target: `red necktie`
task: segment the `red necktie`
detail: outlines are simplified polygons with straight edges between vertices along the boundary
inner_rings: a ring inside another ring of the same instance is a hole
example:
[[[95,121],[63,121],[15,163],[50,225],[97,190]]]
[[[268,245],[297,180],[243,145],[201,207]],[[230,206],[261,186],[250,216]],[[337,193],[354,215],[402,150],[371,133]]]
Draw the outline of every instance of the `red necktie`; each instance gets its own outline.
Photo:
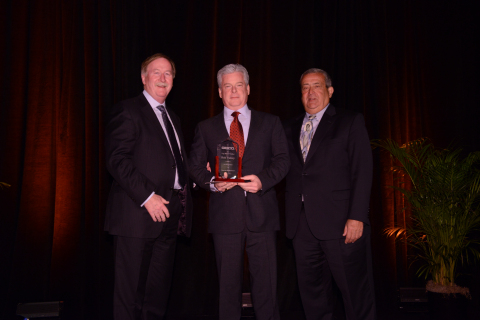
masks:
[[[239,147],[239,156],[243,158],[244,151],[245,147],[244,138],[243,128],[242,125],[238,119],[238,117],[240,113],[236,111],[231,114],[234,118],[234,119],[231,124],[230,129],[230,138],[237,143],[238,143]]]

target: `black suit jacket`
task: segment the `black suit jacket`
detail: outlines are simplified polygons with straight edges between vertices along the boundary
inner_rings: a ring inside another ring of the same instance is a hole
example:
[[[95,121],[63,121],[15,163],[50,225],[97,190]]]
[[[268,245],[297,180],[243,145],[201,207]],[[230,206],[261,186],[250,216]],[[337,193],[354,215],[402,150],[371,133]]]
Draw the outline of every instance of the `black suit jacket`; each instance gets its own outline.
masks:
[[[154,238],[160,234],[163,226],[162,222],[154,222],[146,209],[140,205],[154,192],[169,201],[172,195],[176,171],[174,158],[166,136],[152,108],[143,94],[134,98],[122,101],[114,107],[112,118],[107,126],[105,139],[107,168],[114,179],[108,200],[105,224],[105,230],[111,234],[129,237]],[[180,141],[185,171],[187,162],[183,136],[179,118],[167,106],[167,110]],[[192,207],[191,194],[187,188],[186,218],[187,224],[186,234],[190,236]]]
[[[256,174],[262,183],[262,190],[256,193],[249,193],[245,196],[244,190],[237,186],[223,193],[217,192],[211,192],[209,203],[209,233],[215,233],[226,234],[242,232],[246,224],[249,231],[258,232],[280,230],[278,205],[274,186],[283,179],[289,168],[289,158],[284,131],[279,118],[267,113],[251,110],[251,119],[247,142],[242,163],[242,176]],[[210,186],[205,184],[214,176],[215,158],[217,151],[217,145],[229,137],[225,124],[223,111],[219,114],[199,123],[196,128],[195,136],[190,155],[190,176],[201,187],[210,191]],[[207,161],[211,164],[212,172],[206,170]]]
[[[347,219],[358,220],[368,224],[368,212],[373,169],[372,160],[372,153],[363,115],[329,105],[325,112],[315,132],[305,163],[303,161],[299,140],[305,112],[288,122],[285,126],[291,161],[291,167],[286,179],[286,233],[289,238],[294,238],[301,210],[303,193],[306,218],[311,230],[315,237],[321,240],[341,238],[343,233],[345,224]]]

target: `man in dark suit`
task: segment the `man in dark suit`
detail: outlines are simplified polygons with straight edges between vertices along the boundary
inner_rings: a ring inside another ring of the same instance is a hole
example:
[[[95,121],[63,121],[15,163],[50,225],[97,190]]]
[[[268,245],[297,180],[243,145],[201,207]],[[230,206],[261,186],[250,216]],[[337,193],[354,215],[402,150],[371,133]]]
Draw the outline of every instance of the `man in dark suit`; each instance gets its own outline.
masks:
[[[179,119],[165,104],[165,100],[172,87],[175,74],[175,66],[172,60],[163,54],[156,54],[143,61],[141,68],[141,76],[144,87],[143,93],[134,98],[120,102],[114,108],[112,117],[106,129],[106,157],[107,167],[114,179],[108,200],[105,224],[105,230],[114,235],[115,275],[114,302],[114,318],[131,320],[162,319],[165,313],[171,282],[177,234],[190,235],[191,223],[191,196],[186,188],[188,180],[184,142]]]
[[[242,65],[230,64],[219,70],[217,77],[220,98],[224,101],[224,108],[221,113],[198,124],[190,156],[190,173],[193,180],[200,186],[211,192],[209,206],[209,231],[212,235],[214,243],[220,288],[219,307],[220,319],[241,319],[241,308],[244,248],[248,255],[253,304],[257,320],[272,319],[279,319],[276,291],[277,272],[276,267],[276,231],[280,229],[278,205],[274,187],[287,173],[289,166],[288,150],[282,125],[278,117],[250,109],[246,103],[250,92],[248,72]],[[243,157],[242,168],[243,179],[252,181],[243,183],[225,182],[209,185],[204,184],[214,179],[214,174],[206,169],[206,164],[210,163],[214,169],[217,145],[230,137],[238,143],[239,155]]]
[[[309,69],[301,77],[302,100],[305,112],[290,121],[285,128],[290,153],[291,167],[286,179],[286,235],[293,240],[300,293],[307,319],[333,319],[332,281],[334,280],[341,292],[348,320],[365,319],[376,319],[370,252],[370,230],[368,213],[372,176],[372,155],[363,115],[332,106],[329,102],[334,90],[329,76],[325,71],[318,69]]]

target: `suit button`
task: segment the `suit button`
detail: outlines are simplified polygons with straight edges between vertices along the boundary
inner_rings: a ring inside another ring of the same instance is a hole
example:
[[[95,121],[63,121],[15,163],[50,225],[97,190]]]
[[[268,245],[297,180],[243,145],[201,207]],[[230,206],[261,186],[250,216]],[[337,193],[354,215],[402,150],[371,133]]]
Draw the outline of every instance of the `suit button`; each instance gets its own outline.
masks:
[[[308,174],[305,172],[302,173],[303,176],[307,176]]]
[[[303,194],[298,194],[299,197],[303,196],[301,195]]]
[[[172,169],[176,169],[176,165],[172,165]]]

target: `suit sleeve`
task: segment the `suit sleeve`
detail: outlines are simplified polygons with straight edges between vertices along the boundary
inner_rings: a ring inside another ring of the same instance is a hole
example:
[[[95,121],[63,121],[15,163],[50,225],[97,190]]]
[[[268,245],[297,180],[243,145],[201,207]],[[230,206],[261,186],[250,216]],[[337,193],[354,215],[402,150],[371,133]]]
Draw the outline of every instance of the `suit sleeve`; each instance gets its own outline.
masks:
[[[124,103],[119,103],[113,116],[106,129],[105,145],[106,147],[106,164],[108,170],[115,180],[129,196],[140,206],[152,193],[155,189],[155,184],[137,170],[133,159],[138,132],[138,130],[127,107]]]
[[[273,130],[271,130],[271,148],[272,156],[270,165],[257,174],[258,177],[262,183],[262,189],[260,194],[265,192],[280,182],[286,175],[290,167],[289,151],[285,134],[283,127],[279,118],[276,116],[273,125]]]
[[[372,183],[373,167],[372,152],[363,116],[361,114],[357,114],[353,121],[348,139],[348,152],[352,182],[351,183],[351,198],[349,212],[349,219],[357,220],[369,224],[368,216],[371,188]]]
[[[208,150],[203,137],[202,132],[200,125],[197,125],[195,132],[194,140],[191,148],[189,160],[188,162],[189,166],[189,170],[190,178],[199,186],[211,192],[210,185],[204,183],[211,181],[212,177],[214,176],[213,172],[215,164],[210,163],[212,171],[211,173],[206,169],[206,165],[208,161]]]

